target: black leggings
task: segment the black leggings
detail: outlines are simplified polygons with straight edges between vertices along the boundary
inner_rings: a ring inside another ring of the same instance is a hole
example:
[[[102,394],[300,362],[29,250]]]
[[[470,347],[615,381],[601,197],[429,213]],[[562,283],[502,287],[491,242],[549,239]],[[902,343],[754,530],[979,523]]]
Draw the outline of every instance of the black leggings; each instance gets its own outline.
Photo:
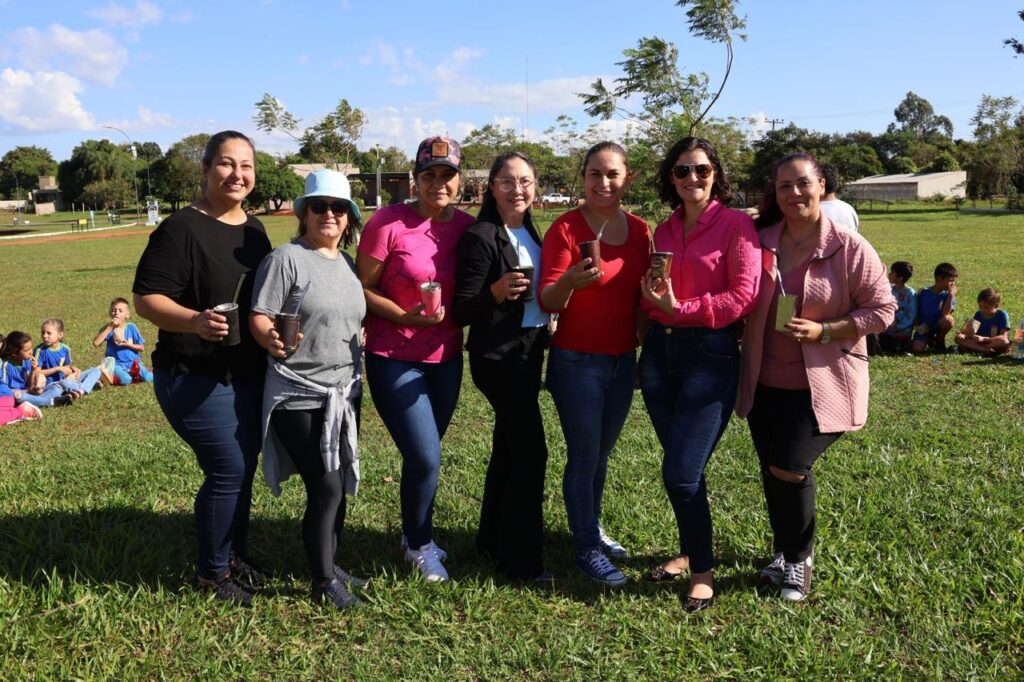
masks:
[[[762,481],[770,523],[772,528],[774,552],[782,552],[787,562],[800,562],[812,553],[816,528],[816,485],[812,465],[842,433],[821,433],[812,407],[810,391],[777,389],[758,384],[753,405],[748,417],[748,423],[754,445],[760,460]],[[769,471],[771,466],[804,477],[800,482],[790,482],[776,477]]]
[[[294,462],[306,488],[307,502],[302,522],[302,536],[313,580],[319,582],[329,580],[334,575],[334,560],[338,540],[343,528],[346,511],[346,500],[342,470],[326,473],[320,447],[321,436],[324,420],[325,408],[309,410],[291,410],[277,409],[273,411],[271,417],[278,436]]]

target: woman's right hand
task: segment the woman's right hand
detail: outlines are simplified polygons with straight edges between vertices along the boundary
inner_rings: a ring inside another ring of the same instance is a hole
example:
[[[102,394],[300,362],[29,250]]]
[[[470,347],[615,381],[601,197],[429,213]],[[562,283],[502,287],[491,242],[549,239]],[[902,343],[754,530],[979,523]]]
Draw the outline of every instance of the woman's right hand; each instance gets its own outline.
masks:
[[[597,266],[591,266],[592,259],[588,257],[575,264],[563,273],[560,279],[566,283],[573,290],[584,288],[591,285],[599,279],[603,274]]]
[[[434,316],[428,316],[421,314],[426,307],[422,303],[406,311],[399,319],[397,323],[399,326],[414,327],[429,327],[440,323],[445,318],[445,308],[442,304]]]
[[[513,271],[507,273],[495,281],[490,287],[492,295],[496,302],[500,304],[506,300],[510,300],[515,301],[526,291],[531,283],[528,279],[523,276],[521,272]]]
[[[220,342],[227,336],[229,327],[227,323],[227,318],[209,309],[206,309],[201,312],[196,313],[192,320],[193,333],[206,341],[215,342]]]

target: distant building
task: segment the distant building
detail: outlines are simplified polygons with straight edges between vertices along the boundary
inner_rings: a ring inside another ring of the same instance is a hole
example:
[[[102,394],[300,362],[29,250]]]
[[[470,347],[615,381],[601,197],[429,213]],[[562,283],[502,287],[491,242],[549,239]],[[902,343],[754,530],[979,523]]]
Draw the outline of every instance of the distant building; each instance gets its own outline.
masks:
[[[304,179],[311,173],[316,171],[328,169],[341,172],[348,176],[356,175],[360,173],[359,167],[341,163],[325,164],[311,163],[305,164],[289,164],[289,166],[299,177]]]
[[[940,194],[949,197],[965,198],[966,193],[967,171],[949,171],[945,172],[901,174],[871,176],[843,184],[842,195],[844,199],[856,201],[872,200],[893,201],[909,201],[927,198]]]
[[[385,203],[395,204],[402,203],[412,197],[413,175],[411,171],[399,171],[395,172],[381,172],[381,188],[389,195]],[[377,176],[375,172],[367,172],[348,176],[350,180],[358,180],[365,187],[362,197],[366,206],[375,206],[377,193]]]
[[[31,190],[31,198],[37,215],[43,215],[50,214],[64,209],[61,204],[59,187],[54,176],[39,176],[38,181],[38,189]]]

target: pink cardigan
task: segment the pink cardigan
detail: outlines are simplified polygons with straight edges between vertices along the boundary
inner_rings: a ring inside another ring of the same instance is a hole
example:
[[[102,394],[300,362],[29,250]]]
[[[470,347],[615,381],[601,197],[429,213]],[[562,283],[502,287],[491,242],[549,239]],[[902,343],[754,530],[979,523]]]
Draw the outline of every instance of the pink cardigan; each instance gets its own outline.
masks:
[[[858,339],[835,339],[829,344],[803,344],[801,348],[811,393],[812,407],[822,433],[831,433],[858,430],[865,424],[868,411],[869,377],[865,335],[883,331],[893,320],[897,305],[892,293],[885,268],[872,246],[859,233],[837,229],[832,221],[822,213],[822,229],[817,248],[809,264],[805,280],[801,317],[812,320],[834,320],[849,315],[858,330]],[[743,339],[739,391],[735,408],[738,416],[746,417],[750,412],[761,366],[765,331],[771,321],[766,319],[777,285],[775,274],[778,247],[783,226],[781,222],[760,231],[763,270],[757,302],[747,321]]]
[[[673,252],[674,256],[669,275],[677,302],[671,317],[645,300],[641,300],[642,309],[653,319],[667,326],[695,326],[719,329],[736,322],[752,310],[758,285],[761,257],[757,234],[751,218],[743,212],[728,208],[714,199],[704,211],[692,232],[684,238],[683,207],[676,209],[667,220],[658,226],[654,238],[655,251]]]

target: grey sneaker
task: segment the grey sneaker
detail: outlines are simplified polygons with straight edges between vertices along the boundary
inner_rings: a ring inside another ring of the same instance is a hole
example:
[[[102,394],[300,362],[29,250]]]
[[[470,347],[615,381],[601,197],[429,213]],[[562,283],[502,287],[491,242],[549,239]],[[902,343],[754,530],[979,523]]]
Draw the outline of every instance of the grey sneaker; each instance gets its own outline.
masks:
[[[448,555],[446,551],[441,548],[431,540],[429,544],[437,553],[441,562],[447,561]],[[403,553],[410,549],[408,543],[406,536],[403,534],[400,541],[400,548]]]
[[[781,594],[784,599],[791,601],[802,601],[810,593],[813,567],[813,554],[801,562],[785,563]]]
[[[625,558],[627,555],[627,551],[624,546],[606,534],[603,528],[599,524],[598,531],[600,545],[602,550],[606,556],[616,558]]]
[[[759,571],[759,577],[762,584],[770,584],[777,587],[781,585],[783,581],[785,562],[782,552],[775,554],[771,563],[766,566]]]
[[[613,564],[609,560],[600,549],[596,549],[576,556],[575,563],[578,569],[594,581],[613,587],[624,585],[627,581],[626,576]]]
[[[336,578],[333,578],[326,583],[322,584],[313,583],[311,594],[312,601],[316,604],[327,602],[333,603],[336,608],[341,609],[361,606],[365,603],[357,597],[350,593],[344,584]]]
[[[449,580],[449,575],[442,562],[439,553],[432,543],[428,543],[417,550],[406,548],[404,556],[406,561],[411,562],[427,582],[445,582]]]

